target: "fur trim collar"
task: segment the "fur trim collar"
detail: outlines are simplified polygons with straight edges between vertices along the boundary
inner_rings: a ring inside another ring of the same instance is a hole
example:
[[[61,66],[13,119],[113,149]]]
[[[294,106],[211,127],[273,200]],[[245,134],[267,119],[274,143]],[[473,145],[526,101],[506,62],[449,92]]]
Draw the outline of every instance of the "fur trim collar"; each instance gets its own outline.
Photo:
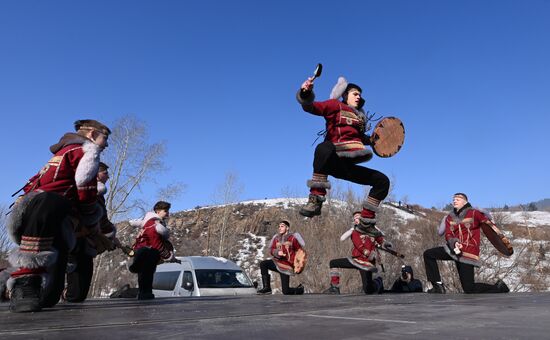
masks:
[[[99,168],[99,156],[101,152],[101,148],[96,144],[90,141],[86,141],[82,146],[84,154],[79,163],[76,170],[75,175],[75,180],[78,187],[84,186],[91,181],[96,178]]]
[[[461,221],[465,217],[469,210],[473,209],[470,203],[468,202],[460,209],[459,210],[453,209],[450,214],[451,218],[456,221]]]
[[[305,246],[305,242],[303,238],[300,233],[294,232],[296,233],[289,233],[285,235],[275,234],[272,239],[270,244],[270,248],[272,246],[275,241],[276,240],[281,243],[287,242],[286,241],[292,236],[295,238],[302,247]]]

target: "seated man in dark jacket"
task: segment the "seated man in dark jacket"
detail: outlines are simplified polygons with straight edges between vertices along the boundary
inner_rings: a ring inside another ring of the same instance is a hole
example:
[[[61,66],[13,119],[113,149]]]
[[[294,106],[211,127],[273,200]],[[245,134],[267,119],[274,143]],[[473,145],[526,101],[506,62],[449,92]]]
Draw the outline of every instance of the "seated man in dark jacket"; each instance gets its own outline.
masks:
[[[400,293],[423,292],[422,284],[420,280],[414,278],[412,267],[408,265],[403,265],[402,268],[400,277],[395,281],[389,292]]]

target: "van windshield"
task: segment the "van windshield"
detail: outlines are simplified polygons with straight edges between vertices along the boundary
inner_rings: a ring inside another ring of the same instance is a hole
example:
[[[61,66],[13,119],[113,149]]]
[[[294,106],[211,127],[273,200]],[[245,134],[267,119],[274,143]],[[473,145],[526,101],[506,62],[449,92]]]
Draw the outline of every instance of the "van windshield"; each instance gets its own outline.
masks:
[[[195,272],[197,280],[198,286],[201,288],[249,288],[253,286],[250,280],[243,272],[239,270],[209,269],[197,269]]]

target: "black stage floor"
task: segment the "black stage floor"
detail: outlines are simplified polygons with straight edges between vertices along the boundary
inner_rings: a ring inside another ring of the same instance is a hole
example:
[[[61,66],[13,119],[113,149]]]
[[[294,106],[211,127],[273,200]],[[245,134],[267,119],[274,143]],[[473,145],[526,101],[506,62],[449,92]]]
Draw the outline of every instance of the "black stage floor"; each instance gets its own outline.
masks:
[[[41,339],[189,339],[423,339],[436,337],[444,339],[550,339],[550,293],[527,293],[472,295],[457,294],[437,295],[418,293],[415,294],[351,295],[336,296],[313,294],[298,296],[275,295],[242,297],[167,298],[141,302],[125,299],[90,300],[82,304],[63,303],[38,313],[20,314],[9,313],[7,303],[0,304],[0,338]]]

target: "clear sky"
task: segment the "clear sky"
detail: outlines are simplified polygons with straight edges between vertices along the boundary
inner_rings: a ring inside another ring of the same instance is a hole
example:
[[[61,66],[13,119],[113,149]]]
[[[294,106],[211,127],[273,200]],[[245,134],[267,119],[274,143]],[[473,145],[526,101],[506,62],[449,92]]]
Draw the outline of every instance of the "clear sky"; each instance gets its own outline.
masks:
[[[307,194],[305,183],[310,176],[316,133],[324,128],[324,120],[301,111],[294,94],[319,61],[325,65],[322,77],[316,81],[317,99],[326,99],[340,74],[363,87],[367,110],[401,118],[406,128],[405,146],[393,159],[376,158],[364,165],[381,170],[394,180],[393,196],[429,207],[446,205],[455,191],[467,192],[473,204],[486,207],[529,202],[550,197],[550,66],[550,1],[465,0],[461,1],[240,1],[46,1],[4,0],[0,2],[0,111],[3,126],[0,138],[3,160],[0,190],[0,203],[11,203],[11,195],[50,158],[48,148],[80,118],[94,118],[109,124],[125,114],[132,114],[148,124],[151,142],[166,140],[168,153],[165,160],[169,170],[157,178],[160,187],[176,180],[187,184],[187,190],[174,205],[174,211],[212,203],[212,196],[227,172],[237,173],[244,187],[241,199],[279,198],[290,191],[304,198]]]

